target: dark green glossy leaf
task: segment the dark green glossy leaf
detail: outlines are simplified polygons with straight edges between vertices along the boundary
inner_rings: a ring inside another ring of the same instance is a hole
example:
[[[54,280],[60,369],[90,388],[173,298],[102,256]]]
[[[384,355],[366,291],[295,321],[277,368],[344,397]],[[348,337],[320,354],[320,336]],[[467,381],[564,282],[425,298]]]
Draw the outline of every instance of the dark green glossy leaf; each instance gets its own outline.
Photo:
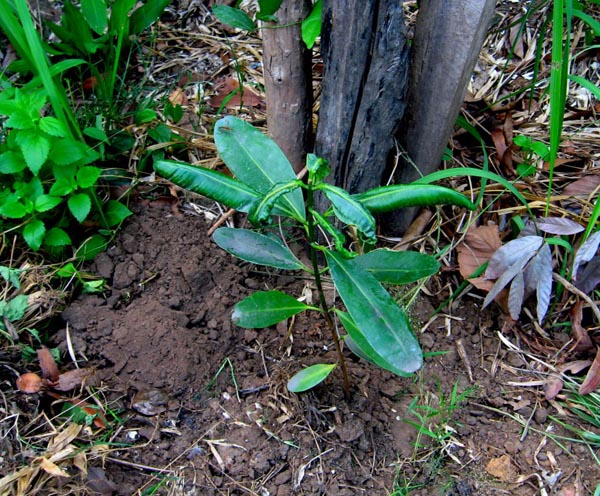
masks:
[[[277,184],[259,201],[255,203],[249,213],[248,218],[252,224],[258,224],[267,222],[272,215],[272,212],[278,200],[284,195],[289,193],[295,189],[301,187],[302,183],[300,180],[295,180],[290,182],[281,184]]]
[[[310,389],[321,383],[321,382],[327,378],[336,367],[336,364],[315,364],[302,370],[293,376],[288,382],[287,387],[289,391],[296,393],[302,392]]]
[[[320,183],[316,188],[322,191],[331,202],[336,216],[345,224],[354,226],[368,238],[375,239],[375,220],[369,211],[358,201],[342,189],[327,183]]]
[[[387,212],[396,209],[408,207],[442,205],[455,205],[466,208],[471,210],[475,210],[476,206],[464,195],[451,189],[440,186],[432,185],[393,185],[376,188],[352,196],[370,211],[374,213],[378,213]]]
[[[350,260],[345,260],[338,252],[324,251],[334,283],[352,319],[376,354],[396,369],[405,374],[413,373],[422,366],[422,352],[418,343],[411,330],[408,319],[389,294],[371,274]]]
[[[215,171],[169,160],[156,160],[154,164],[154,168],[158,174],[178,185],[193,192],[206,196],[227,206],[242,212],[248,212],[253,204],[262,197],[259,193],[242,182]]]
[[[357,257],[354,259],[355,263],[372,274],[378,281],[396,284],[407,284],[432,275],[438,272],[440,265],[438,261],[432,256],[416,252],[408,251],[395,251],[384,249],[378,249]]]
[[[130,18],[131,34],[139,34],[160,18],[160,16],[166,7],[170,4],[171,0],[147,0],[144,4],[133,12]]]
[[[257,129],[240,119],[232,116],[228,116],[216,122],[214,135],[215,143],[220,154],[225,163],[237,178],[260,193],[267,194],[275,184],[284,183],[295,180],[296,176],[290,163],[276,143]],[[305,220],[305,212],[303,194],[299,189],[282,196],[273,212],[276,215],[285,215],[300,221]]]
[[[260,10],[260,14],[265,16],[269,16],[275,13],[279,8],[283,0],[258,0]]]
[[[244,12],[239,9],[225,5],[215,4],[212,8],[213,13],[218,20],[223,23],[232,27],[248,31],[252,31],[258,28],[257,27],[253,20]]]
[[[308,153],[306,159],[306,164],[309,174],[310,179],[313,184],[317,184],[330,174],[330,168],[328,164],[328,161],[313,154]]]
[[[304,265],[300,262],[288,248],[279,241],[275,239],[251,230],[236,228],[230,228],[224,227],[216,230],[212,237],[219,246],[228,252],[241,259],[255,264],[262,265],[288,270],[299,270],[304,269]]]
[[[97,34],[102,35],[104,32],[108,24],[108,13],[106,4],[104,0],[81,0],[81,11],[88,24]]]
[[[319,310],[315,307],[312,307],[300,302],[291,296],[279,291],[261,291],[255,293],[239,302],[235,305],[232,317],[233,322],[237,325],[244,328],[265,328],[278,323],[296,314],[308,309]]]

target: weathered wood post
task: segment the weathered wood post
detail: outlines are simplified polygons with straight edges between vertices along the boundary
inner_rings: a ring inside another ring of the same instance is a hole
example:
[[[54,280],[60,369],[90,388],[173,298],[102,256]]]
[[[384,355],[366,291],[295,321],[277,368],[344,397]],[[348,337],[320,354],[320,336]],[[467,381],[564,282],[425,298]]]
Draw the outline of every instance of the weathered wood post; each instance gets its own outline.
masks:
[[[312,81],[310,52],[302,41],[300,23],[310,12],[310,2],[306,0],[284,0],[276,14],[280,22],[273,28],[262,29],[264,55],[263,59],[267,106],[267,121],[268,133],[278,144],[287,156],[296,172],[303,168],[306,153],[312,146]]]

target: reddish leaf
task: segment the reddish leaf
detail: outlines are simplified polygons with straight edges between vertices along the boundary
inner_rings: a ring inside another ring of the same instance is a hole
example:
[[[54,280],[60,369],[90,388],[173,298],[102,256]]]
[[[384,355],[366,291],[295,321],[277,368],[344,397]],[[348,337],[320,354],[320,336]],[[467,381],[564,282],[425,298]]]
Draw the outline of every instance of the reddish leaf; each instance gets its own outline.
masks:
[[[569,184],[563,189],[563,194],[571,196],[579,196],[588,197],[594,193],[598,194],[598,188],[600,185],[600,175],[594,174],[586,175],[575,181]]]
[[[224,104],[226,108],[235,108],[240,106],[253,107],[259,107],[263,102],[261,98],[254,90],[247,86],[243,85],[243,96],[239,90],[239,82],[235,79],[231,77],[227,78],[215,87],[215,94],[210,98],[208,102],[212,107],[219,108],[228,97],[228,101]]]
[[[564,384],[560,378],[556,377],[551,377],[546,381],[545,388],[545,399],[548,401],[555,399],[562,389]]]
[[[537,227],[542,231],[547,233],[559,235],[569,235],[576,234],[586,229],[579,224],[566,218],[550,217],[546,217],[544,218],[540,218],[536,220]]]
[[[587,374],[585,379],[581,385],[579,389],[579,394],[584,395],[588,394],[596,390],[600,384],[600,349],[598,349],[594,360]]]
[[[466,279],[479,267],[490,259],[493,254],[501,247],[501,241],[499,236],[498,227],[494,225],[487,226],[471,227],[468,231],[463,242],[457,248],[459,269],[462,276]],[[469,280],[474,286],[480,289],[489,291],[493,285],[493,283],[482,278],[475,278]]]
[[[58,379],[59,375],[59,371],[53,356],[47,347],[43,347],[37,351],[37,354],[41,369],[42,373],[42,376],[52,382],[54,382]]]
[[[80,386],[93,375],[94,370],[87,368],[83,368],[81,369],[76,369],[68,371],[60,375],[55,383],[52,384],[52,388],[58,391],[69,391]]]
[[[579,300],[572,308],[570,313],[571,321],[571,330],[575,343],[573,350],[579,351],[588,350],[593,348],[593,343],[587,331],[581,324],[583,315],[582,316],[583,302]]]

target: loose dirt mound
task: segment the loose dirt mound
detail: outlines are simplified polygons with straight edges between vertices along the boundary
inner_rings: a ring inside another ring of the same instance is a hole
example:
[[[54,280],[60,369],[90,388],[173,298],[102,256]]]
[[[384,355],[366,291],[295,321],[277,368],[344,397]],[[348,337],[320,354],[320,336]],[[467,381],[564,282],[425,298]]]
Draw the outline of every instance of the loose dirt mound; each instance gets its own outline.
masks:
[[[123,422],[110,441],[132,447],[117,450],[105,459],[104,469],[120,494],[129,495],[153,487],[170,494],[370,495],[409,494],[539,494],[540,488],[552,489],[585,487],[590,491],[598,473],[585,448],[567,442],[562,449],[537,432],[548,428],[548,407],[533,393],[506,385],[506,379],[518,380],[518,369],[526,366],[519,355],[503,352],[496,336],[499,324],[475,308],[461,308],[455,320],[436,319],[419,337],[426,352],[444,351],[427,359],[424,371],[414,378],[401,379],[349,357],[350,375],[354,382],[351,400],[344,400],[339,374],[312,392],[293,396],[285,389],[286,380],[303,365],[336,360],[323,322],[303,316],[274,329],[253,331],[236,328],[230,321],[233,304],[256,289],[282,288],[300,296],[304,281],[239,262],[216,247],[206,235],[207,227],[202,217],[187,215],[176,216],[161,207],[142,207],[139,213],[122,231],[112,248],[97,257],[93,270],[105,277],[111,288],[104,297],[83,295],[64,312],[75,351],[97,367],[112,408]],[[404,421],[408,418],[420,423],[407,409],[413,400],[423,407],[424,427],[437,435],[435,442]],[[454,386],[460,394],[473,387],[468,404],[454,405],[451,394]],[[529,429],[488,408],[499,409],[529,421]],[[433,307],[425,300],[417,305],[421,318],[426,321]]]

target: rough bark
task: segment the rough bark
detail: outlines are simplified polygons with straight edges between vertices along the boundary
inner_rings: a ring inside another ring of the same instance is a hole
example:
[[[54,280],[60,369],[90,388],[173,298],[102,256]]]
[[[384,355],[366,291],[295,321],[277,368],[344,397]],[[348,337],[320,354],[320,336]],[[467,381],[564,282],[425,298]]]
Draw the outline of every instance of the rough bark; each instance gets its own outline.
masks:
[[[280,24],[286,27],[268,27],[263,29],[263,54],[264,76],[267,100],[267,116],[268,132],[287,156],[296,172],[300,171],[304,165],[306,152],[311,144],[312,121],[311,117],[312,99],[311,64],[310,52],[302,41],[300,23],[309,13],[310,5],[308,1],[284,0],[276,14]]]
[[[401,3],[395,0],[324,0],[321,48],[324,62],[324,74],[318,126],[315,149],[317,154],[329,160],[332,171],[332,182],[355,193],[380,185],[389,152],[393,146],[393,137],[404,111],[404,98],[407,76],[408,50]]]
[[[468,81],[471,75],[494,11],[495,0],[467,0],[456,2],[445,0],[421,0],[411,57],[407,100],[408,104],[398,138],[408,158],[401,161],[394,177],[394,183],[409,183],[436,170],[439,165],[466,93]],[[400,232],[405,230],[416,213],[415,209],[407,209],[394,217],[392,224],[393,229]]]

